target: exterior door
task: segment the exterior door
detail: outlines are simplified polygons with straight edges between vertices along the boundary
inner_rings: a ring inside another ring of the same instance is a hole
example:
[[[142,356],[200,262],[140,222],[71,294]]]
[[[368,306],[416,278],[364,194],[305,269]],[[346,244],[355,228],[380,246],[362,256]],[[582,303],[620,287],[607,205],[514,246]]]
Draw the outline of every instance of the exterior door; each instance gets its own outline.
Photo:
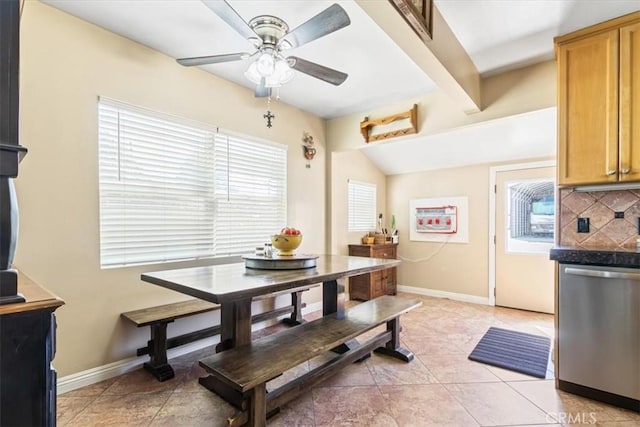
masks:
[[[535,168],[496,172],[495,265],[495,305],[548,313],[554,313],[554,264],[549,258],[549,251],[554,241],[555,219],[555,167],[539,167]]]

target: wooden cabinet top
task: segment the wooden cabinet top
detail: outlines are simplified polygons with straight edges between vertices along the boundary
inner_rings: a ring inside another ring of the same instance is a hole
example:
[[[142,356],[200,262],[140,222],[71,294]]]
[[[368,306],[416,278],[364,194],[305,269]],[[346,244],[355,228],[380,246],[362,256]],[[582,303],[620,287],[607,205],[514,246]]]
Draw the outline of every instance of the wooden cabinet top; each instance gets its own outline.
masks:
[[[349,248],[353,247],[362,248],[378,248],[395,247],[399,245],[396,243],[386,243],[384,244],[349,244],[348,246]]]
[[[18,292],[25,297],[26,301],[22,303],[17,303],[4,305],[0,305],[0,315],[4,315],[51,308],[55,309],[65,304],[64,300],[58,297],[43,287],[34,282],[28,277],[19,272],[18,281]]]
[[[584,28],[575,31],[570,33],[555,37],[554,42],[556,46],[565,42],[574,40],[583,37],[587,37],[599,32],[605,32],[614,29],[616,29],[629,24],[640,22],[640,11],[638,11],[603,22]]]

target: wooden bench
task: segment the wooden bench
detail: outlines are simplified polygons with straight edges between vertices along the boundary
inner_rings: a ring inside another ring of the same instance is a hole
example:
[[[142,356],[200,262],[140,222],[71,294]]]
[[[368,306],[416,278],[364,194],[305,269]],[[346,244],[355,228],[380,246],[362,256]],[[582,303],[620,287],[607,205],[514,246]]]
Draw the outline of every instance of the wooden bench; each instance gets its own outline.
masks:
[[[249,345],[234,348],[200,360],[200,365],[208,372],[240,393],[245,399],[240,412],[228,419],[229,426],[237,426],[248,422],[250,426],[266,426],[267,413],[273,413],[282,405],[333,374],[346,365],[362,359],[374,351],[392,356],[408,362],[413,359],[413,354],[400,347],[399,333],[400,329],[399,316],[422,304],[420,300],[413,300],[392,296],[382,296],[347,309],[342,317],[335,313],[290,329],[252,341]],[[266,389],[267,382],[298,365],[328,351],[343,347],[346,342],[349,348],[329,361],[298,378],[268,393]],[[359,344],[354,338],[386,322],[386,330]]]
[[[174,371],[168,362],[167,349],[174,348],[195,341],[220,334],[220,326],[218,325],[174,337],[167,339],[167,325],[177,319],[198,314],[219,310],[221,305],[198,299],[193,299],[185,301],[161,305],[132,311],[120,314],[122,317],[132,322],[138,327],[150,326],[150,339],[145,347],[137,349],[137,356],[149,354],[150,360],[144,363],[144,368],[151,373],[160,381],[165,381],[174,377]],[[252,323],[257,323],[291,313],[283,322],[289,325],[297,325],[303,322],[302,311],[306,304],[302,302],[302,292],[319,285],[314,285],[262,296],[260,300],[275,297],[282,294],[291,294],[291,305],[272,310],[252,316]]]

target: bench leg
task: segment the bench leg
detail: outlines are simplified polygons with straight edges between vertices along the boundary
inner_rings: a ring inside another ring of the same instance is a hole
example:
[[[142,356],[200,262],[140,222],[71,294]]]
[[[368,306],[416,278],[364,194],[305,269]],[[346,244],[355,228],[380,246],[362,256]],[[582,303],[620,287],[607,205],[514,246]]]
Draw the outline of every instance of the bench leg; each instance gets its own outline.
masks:
[[[248,425],[252,427],[265,427],[267,415],[266,412],[266,382],[258,385],[254,388],[250,398],[249,419]]]
[[[387,355],[408,362],[414,359],[414,355],[410,351],[400,346],[400,340],[399,336],[401,328],[400,326],[399,317],[397,317],[387,322],[387,331],[391,331],[391,340],[383,347],[379,347],[374,350],[374,352]]]
[[[305,322],[302,315],[302,291],[291,292],[291,305],[293,306],[293,310],[289,318],[283,318],[282,322],[287,325],[292,326],[299,325]]]
[[[151,339],[148,344],[150,358],[149,362],[144,363],[144,368],[155,376],[161,382],[172,378],[175,376],[173,368],[168,364],[167,353],[167,326],[168,322],[163,322],[150,325],[151,329]]]

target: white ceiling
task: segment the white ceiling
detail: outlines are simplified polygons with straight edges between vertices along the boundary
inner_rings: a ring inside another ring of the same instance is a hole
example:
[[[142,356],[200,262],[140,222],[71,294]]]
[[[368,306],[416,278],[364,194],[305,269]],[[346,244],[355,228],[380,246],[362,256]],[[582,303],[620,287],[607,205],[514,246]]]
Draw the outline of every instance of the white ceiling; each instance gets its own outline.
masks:
[[[279,93],[281,101],[324,118],[330,118],[368,111],[405,99],[418,97],[437,88],[418,66],[391,40],[353,0],[227,0],[245,21],[262,14],[274,15],[286,20],[291,30],[337,1],[345,9],[351,20],[351,25],[334,33],[288,52],[296,56],[348,73],[346,82],[337,87],[297,72],[293,80],[281,88]],[[640,9],[639,0],[434,0],[436,6],[482,75],[488,75],[553,58],[553,37]],[[42,0],[43,2],[176,58],[251,51],[253,46],[198,0]],[[555,109],[485,123],[435,136],[410,138],[365,147],[364,152],[384,173],[393,174],[487,162],[549,156],[555,153]],[[251,89],[253,85],[243,75],[251,60],[205,66],[206,71]]]
[[[349,73],[349,78],[340,86],[336,87],[300,73],[279,91],[282,101],[325,118],[331,118],[372,109],[434,90],[436,85],[391,40],[353,0],[227,0],[246,22],[257,15],[270,14],[285,19],[291,30],[337,1],[345,9],[351,20],[351,25],[325,37],[291,51],[294,55]],[[639,0],[435,0],[435,4],[481,73],[490,74],[554,57],[552,37],[640,9]],[[42,0],[48,4],[176,58],[251,51],[253,46],[198,0]],[[250,88],[254,86],[243,75],[251,60],[204,66],[207,71]]]
[[[554,157],[556,150],[556,107],[546,109],[467,126],[443,133],[410,139],[404,139],[392,142],[377,142],[362,149],[369,159],[386,175],[390,175],[456,167],[474,164],[491,163],[524,159]]]
[[[282,101],[325,118],[336,117],[377,107],[424,93],[436,88],[431,81],[391,40],[353,0],[338,1],[350,17],[351,25],[327,36],[287,52],[291,54],[347,73],[350,77],[338,87],[297,72],[293,80],[280,89],[280,97]],[[48,4],[176,58],[252,51],[253,45],[237,33],[199,0],[43,0]],[[245,21],[262,14],[278,16],[293,29],[335,2],[328,0],[281,0],[277,1],[253,0],[229,0],[228,2]],[[253,59],[205,66],[207,71],[251,89],[255,87],[243,74]]]
[[[471,58],[479,72],[483,75],[493,74],[509,69],[517,68],[554,57],[553,44],[554,37],[626,14],[640,10],[640,1],[636,0],[434,0],[437,8]]]

